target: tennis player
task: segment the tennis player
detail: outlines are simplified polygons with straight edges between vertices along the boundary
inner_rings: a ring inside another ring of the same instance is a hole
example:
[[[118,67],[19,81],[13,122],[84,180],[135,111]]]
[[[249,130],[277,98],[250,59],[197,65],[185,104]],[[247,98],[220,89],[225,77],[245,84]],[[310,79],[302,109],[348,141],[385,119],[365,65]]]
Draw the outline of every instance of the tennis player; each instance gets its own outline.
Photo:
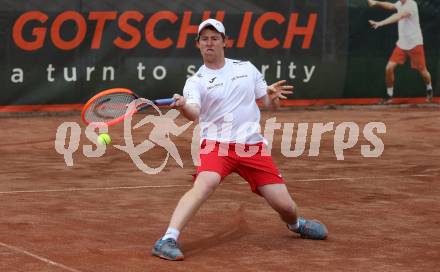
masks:
[[[183,260],[184,256],[177,243],[180,233],[201,206],[215,190],[224,178],[234,171],[248,182],[252,191],[263,197],[274,210],[278,213],[289,229],[304,238],[321,240],[327,238],[327,228],[317,220],[307,220],[298,216],[297,207],[289,193],[281,175],[270,156],[263,152],[265,140],[259,132],[260,111],[255,100],[261,100],[265,106],[275,110],[279,107],[279,100],[292,93],[293,86],[285,85],[285,81],[280,81],[268,86],[260,72],[249,61],[241,61],[225,58],[226,35],[224,26],[220,21],[209,19],[202,22],[198,28],[197,45],[200,50],[204,63],[195,75],[187,79],[182,95],[174,94],[176,101],[172,106],[180,110],[182,114],[190,120],[199,120],[202,142],[200,156],[201,165],[197,168],[195,181],[193,187],[183,195],[176,207],[164,236],[155,243],[151,254],[169,260]]]
[[[431,102],[433,97],[433,90],[430,72],[427,70],[423,42],[423,38],[420,24],[417,3],[413,0],[400,0],[395,3],[382,2],[373,0],[368,0],[369,7],[378,7],[397,12],[386,19],[378,22],[371,20],[369,22],[374,29],[390,24],[398,23],[398,35],[399,37],[395,48],[386,66],[386,81],[387,93],[383,103],[390,103],[393,97],[394,85],[395,78],[394,75],[394,71],[397,65],[401,65],[405,63],[408,56],[411,61],[411,66],[413,69],[417,69],[423,78],[426,86],[426,98],[427,102]]]

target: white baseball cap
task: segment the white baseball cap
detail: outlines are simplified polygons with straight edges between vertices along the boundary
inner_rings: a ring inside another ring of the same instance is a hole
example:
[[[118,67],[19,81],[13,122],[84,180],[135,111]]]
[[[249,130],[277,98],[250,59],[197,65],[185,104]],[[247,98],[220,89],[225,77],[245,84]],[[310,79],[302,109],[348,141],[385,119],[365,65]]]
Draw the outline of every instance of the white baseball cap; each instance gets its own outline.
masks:
[[[223,24],[219,21],[211,18],[204,21],[199,25],[198,30],[197,38],[199,38],[200,33],[205,27],[210,26],[214,27],[217,31],[225,36],[226,36],[225,32],[225,28]]]

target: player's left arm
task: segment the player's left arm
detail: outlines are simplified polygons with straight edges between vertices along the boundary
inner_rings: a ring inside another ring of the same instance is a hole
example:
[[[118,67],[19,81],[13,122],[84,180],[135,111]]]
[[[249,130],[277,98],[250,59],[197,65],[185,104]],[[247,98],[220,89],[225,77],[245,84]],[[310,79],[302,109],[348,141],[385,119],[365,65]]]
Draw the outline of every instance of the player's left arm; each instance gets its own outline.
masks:
[[[399,12],[392,15],[384,20],[380,21],[377,21],[369,20],[370,25],[371,23],[372,28],[376,29],[383,26],[391,24],[396,23],[400,20],[407,17],[411,16],[411,14],[410,12],[406,10],[403,10]]]
[[[292,85],[288,85],[286,84],[286,80],[282,80],[277,82],[276,82],[271,85],[267,86],[267,94],[260,98],[259,100],[263,102],[264,106],[273,110],[273,111],[277,110],[280,106],[280,99],[287,99],[286,95],[291,94],[294,92],[292,91],[294,87]]]

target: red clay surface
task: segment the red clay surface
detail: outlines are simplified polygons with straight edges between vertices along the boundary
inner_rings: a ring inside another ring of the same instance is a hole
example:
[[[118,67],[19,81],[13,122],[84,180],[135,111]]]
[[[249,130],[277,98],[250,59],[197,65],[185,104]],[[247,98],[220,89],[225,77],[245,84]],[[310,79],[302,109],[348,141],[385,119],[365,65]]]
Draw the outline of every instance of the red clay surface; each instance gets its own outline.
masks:
[[[156,175],[148,175],[140,171],[127,154],[115,148],[113,144],[124,145],[122,125],[109,128],[114,141],[101,158],[87,158],[82,153],[82,144],[92,144],[84,135],[84,125],[79,149],[73,156],[74,166],[66,166],[63,157],[55,151],[54,140],[58,126],[67,121],[80,122],[79,114],[70,116],[0,118],[0,166],[0,271],[274,271],[436,271],[440,264],[440,125],[440,113],[438,108],[360,108],[351,109],[303,111],[299,110],[263,113],[263,121],[276,115],[278,123],[296,123],[292,141],[295,145],[297,123],[310,123],[305,153],[297,158],[286,158],[281,152],[281,130],[276,133],[272,153],[303,216],[321,220],[329,228],[329,238],[325,241],[313,241],[300,239],[288,230],[262,198],[250,192],[248,187],[238,175],[229,176],[190,223],[181,236],[180,242],[186,258],[184,262],[169,262],[151,256],[151,246],[164,233],[172,212],[182,194],[190,188],[194,168],[190,151],[193,126],[180,136],[171,138],[177,146],[184,163],[182,170],[171,157],[163,172]],[[335,122],[335,127],[342,122],[355,122],[360,128],[359,140],[354,147],[344,152],[345,160],[337,161],[333,148],[334,130],[323,135],[318,157],[308,156],[312,123]],[[367,122],[383,122],[386,126],[386,134],[376,134],[384,141],[385,150],[380,158],[364,158],[361,153],[361,145],[369,144],[361,132]],[[165,158],[166,152],[159,146],[141,156],[149,166],[158,166]],[[135,142],[139,143],[146,139],[151,127],[146,127],[133,131]],[[179,117],[178,124],[185,124],[185,120]]]

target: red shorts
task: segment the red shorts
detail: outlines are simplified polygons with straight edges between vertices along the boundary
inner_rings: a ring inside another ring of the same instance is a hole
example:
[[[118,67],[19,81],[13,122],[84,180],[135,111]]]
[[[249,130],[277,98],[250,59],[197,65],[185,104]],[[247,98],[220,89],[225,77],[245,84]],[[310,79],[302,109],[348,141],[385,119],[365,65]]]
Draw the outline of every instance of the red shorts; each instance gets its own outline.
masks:
[[[216,172],[221,176],[222,180],[227,176],[233,172],[237,173],[248,182],[251,188],[252,192],[259,194],[258,187],[270,184],[284,184],[282,177],[274,163],[271,156],[263,152],[264,147],[263,143],[242,145],[238,144],[230,144],[204,140],[202,143],[200,151],[200,165],[195,176],[204,171]]]
[[[408,55],[411,61],[411,67],[415,69],[422,70],[426,68],[426,63],[424,50],[424,46],[423,45],[419,45],[410,50],[404,50],[396,46],[390,58],[390,61],[400,64],[404,64],[406,60],[406,59]]]

